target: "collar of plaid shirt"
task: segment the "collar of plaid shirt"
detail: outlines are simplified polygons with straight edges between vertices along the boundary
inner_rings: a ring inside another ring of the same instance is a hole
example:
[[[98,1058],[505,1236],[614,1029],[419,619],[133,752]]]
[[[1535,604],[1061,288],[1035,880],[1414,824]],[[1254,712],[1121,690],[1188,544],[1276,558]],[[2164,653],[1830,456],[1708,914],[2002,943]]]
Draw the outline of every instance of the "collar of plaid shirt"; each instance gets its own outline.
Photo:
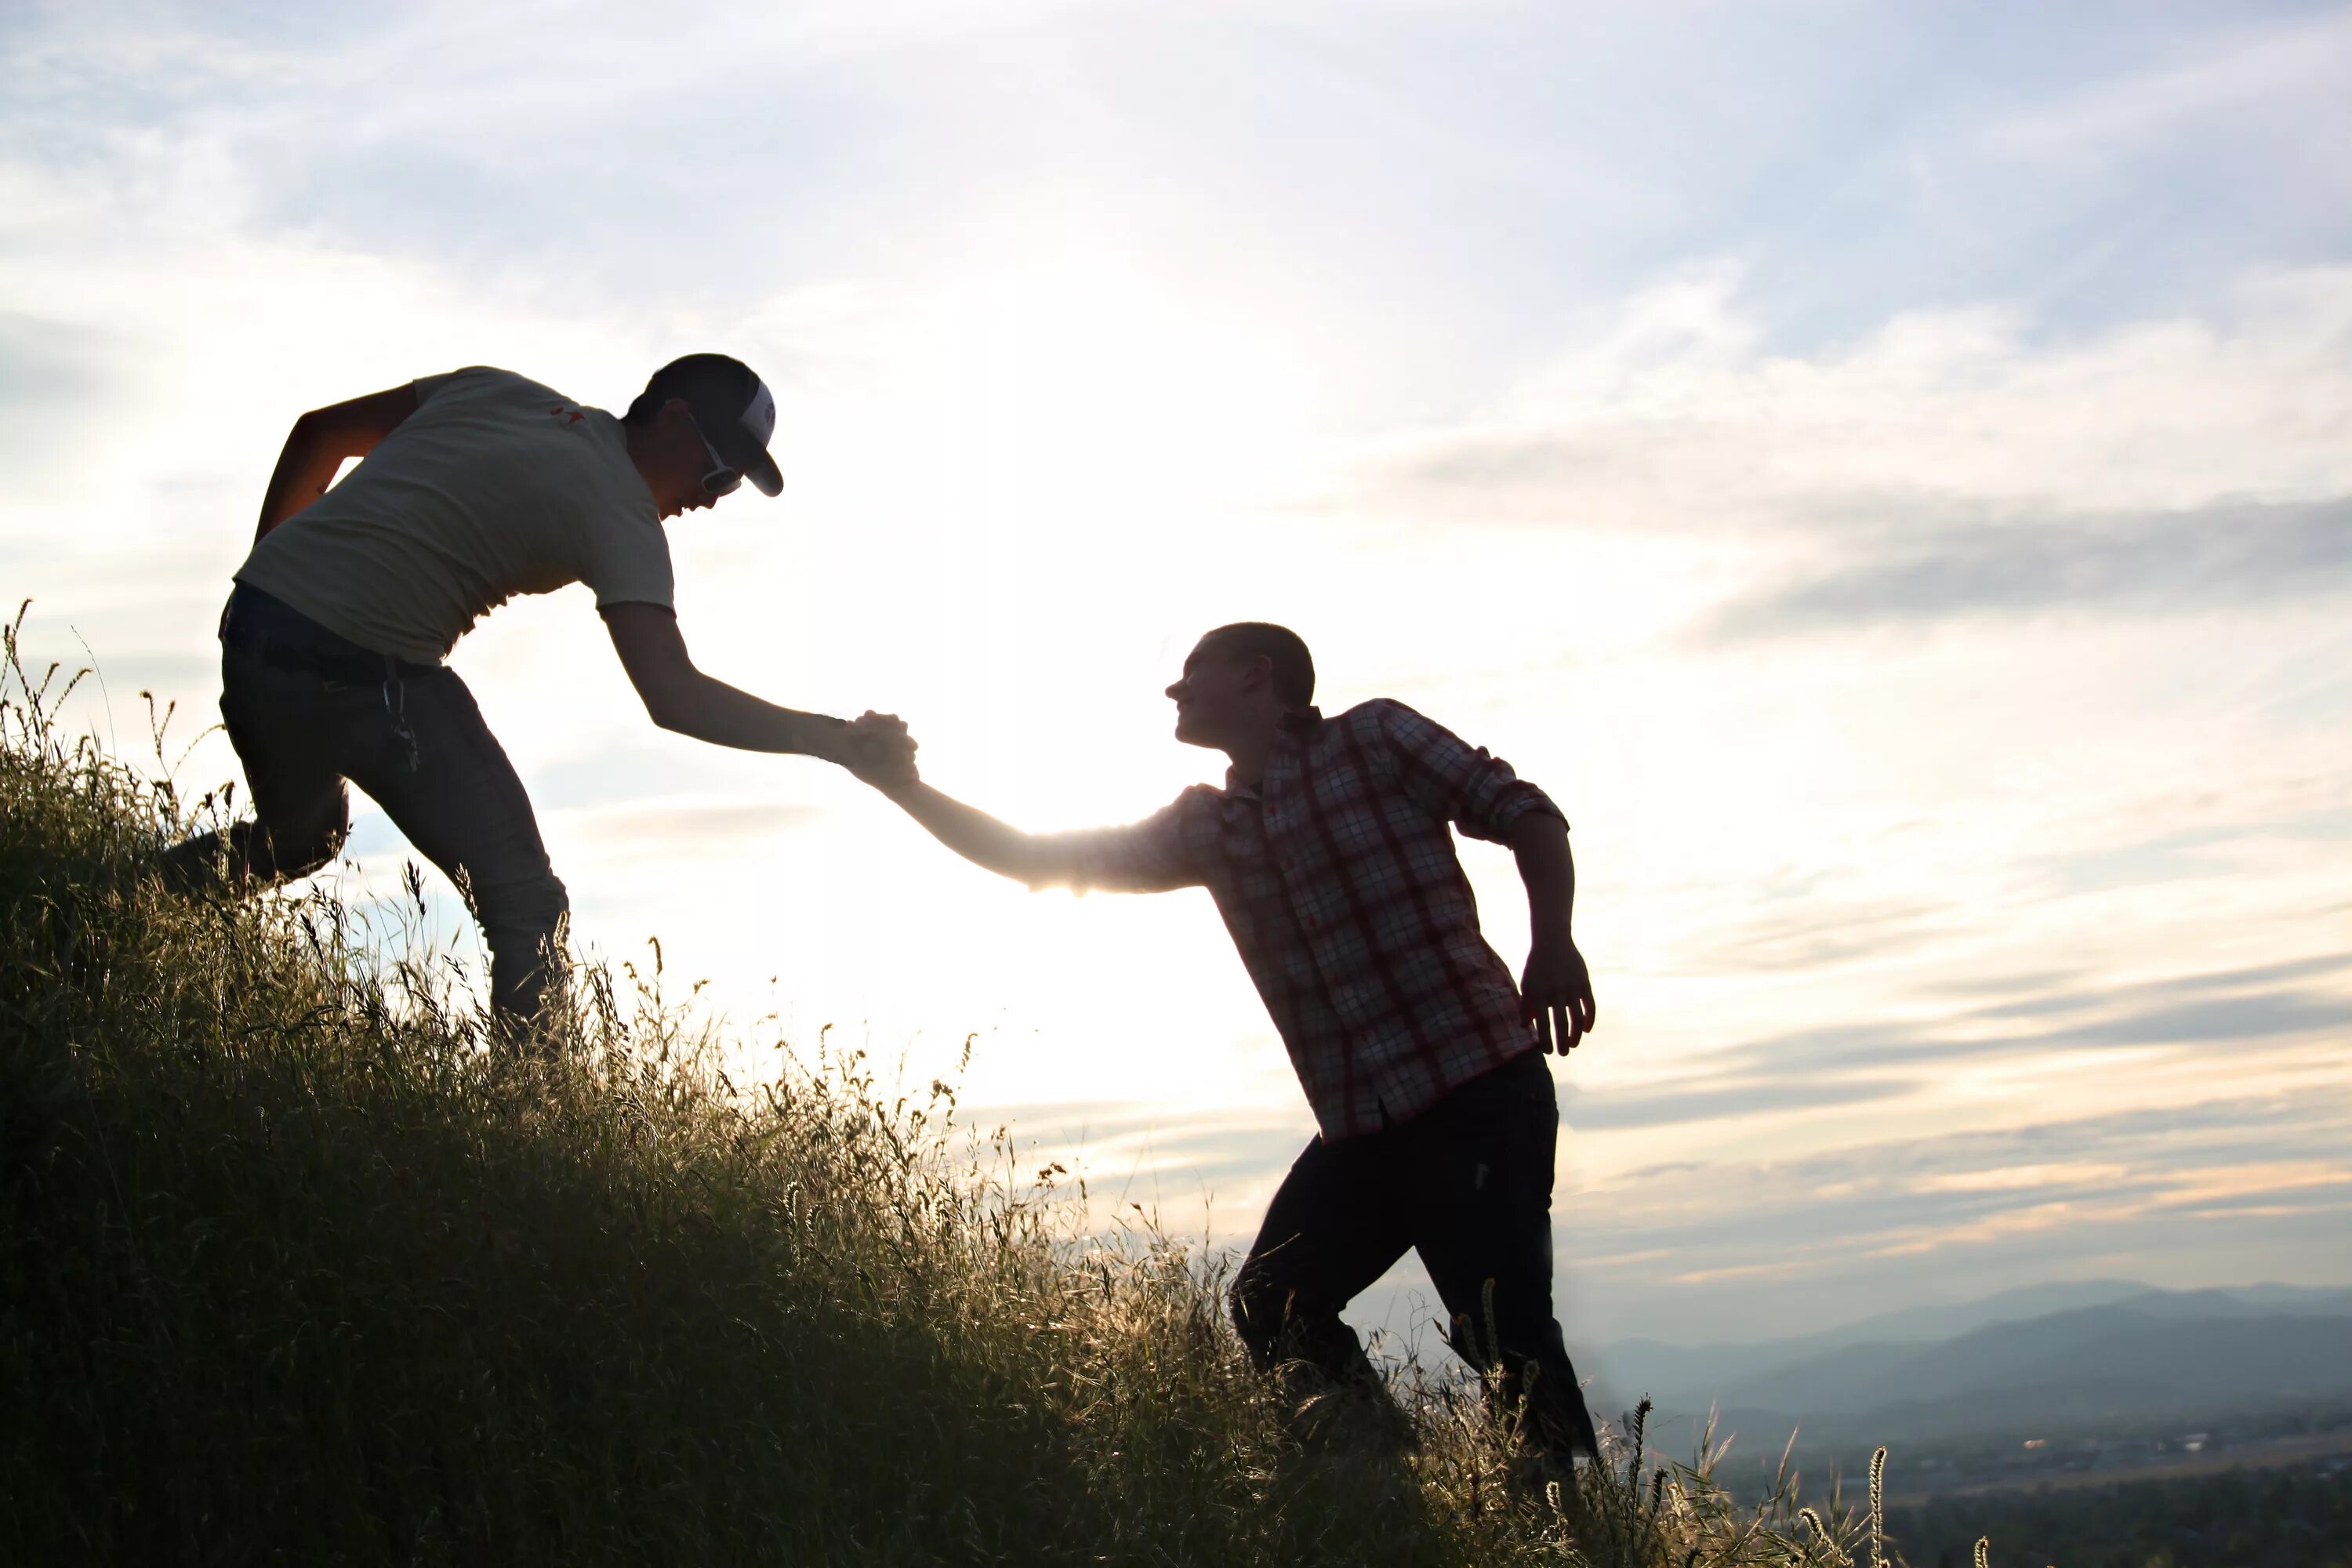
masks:
[[[1323,718],[1318,708],[1310,705],[1287,710],[1278,722],[1282,735],[1304,737],[1310,735],[1323,724]],[[1227,795],[1235,798],[1255,800],[1259,798],[1258,785],[1239,781],[1234,769],[1229,766],[1226,772],[1224,788]]]

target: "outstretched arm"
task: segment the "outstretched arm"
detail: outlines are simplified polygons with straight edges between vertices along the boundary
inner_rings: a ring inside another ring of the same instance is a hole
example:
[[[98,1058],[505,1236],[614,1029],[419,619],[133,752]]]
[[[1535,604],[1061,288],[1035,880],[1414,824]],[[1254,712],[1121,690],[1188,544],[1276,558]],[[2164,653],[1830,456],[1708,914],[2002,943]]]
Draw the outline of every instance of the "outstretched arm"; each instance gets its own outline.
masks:
[[[1549,812],[1529,811],[1512,827],[1510,840],[1529,900],[1532,946],[1521,985],[1523,1015],[1541,1047],[1565,1056],[1594,1025],[1595,1007],[1589,969],[1570,933],[1576,876],[1564,822]]]
[[[256,535],[257,540],[324,495],[344,459],[365,457],[417,408],[417,396],[412,383],[304,413],[297,421],[285,444],[266,491]]]
[[[949,848],[977,865],[1034,888],[1054,885],[1138,893],[1167,890],[1201,883],[1204,878],[1188,845],[1187,814],[1197,792],[1190,792],[1146,820],[1129,826],[1048,834],[1027,834],[919,781],[910,756],[902,765],[877,770],[851,769],[880,790]]]
[[[656,726],[712,743],[749,751],[807,754],[847,767],[877,784],[912,776],[913,742],[895,717],[869,713],[855,722],[778,707],[701,672],[692,662],[673,613],[667,605],[618,602],[601,610],[620,660]]]
[[[975,865],[1034,887],[1073,879],[1076,871],[1075,858],[1058,838],[1024,833],[923,783],[884,787],[883,792],[942,844]]]

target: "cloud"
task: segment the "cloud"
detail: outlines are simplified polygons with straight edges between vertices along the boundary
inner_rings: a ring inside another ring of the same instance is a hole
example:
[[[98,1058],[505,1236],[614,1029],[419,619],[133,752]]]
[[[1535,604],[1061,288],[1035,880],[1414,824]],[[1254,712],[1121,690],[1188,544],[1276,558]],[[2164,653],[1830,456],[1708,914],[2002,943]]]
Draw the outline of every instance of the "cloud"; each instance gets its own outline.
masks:
[[[1722,1079],[1710,1075],[1706,1088],[1656,1091],[1596,1091],[1563,1095],[1563,1119],[1575,1127],[1592,1131],[1667,1126],[1785,1111],[1858,1105],[1897,1098],[1918,1088],[1916,1080],[1886,1079],[1828,1079],[1804,1074],[1778,1074]]]
[[[12,310],[0,311],[0,459],[13,475],[34,468],[77,424],[93,419],[102,411],[105,396],[118,384],[122,363],[133,350],[120,336],[91,327],[57,322]]]
[[[1332,510],[1433,526],[1559,527],[1591,539],[1613,534],[1706,542],[1714,557],[1781,565],[1823,547],[1902,547],[1889,514],[1930,527],[1945,552],[1922,564],[1969,566],[1979,596],[2003,585],[1994,567],[1967,551],[2002,521],[2042,520],[2061,530],[2042,567],[2067,566],[2101,583],[2137,583],[2147,574],[2127,522],[2181,518],[2177,540],[2245,578],[2272,583],[2312,550],[2335,562],[2323,518],[2295,506],[2341,507],[2352,475],[2352,268],[2253,268],[2200,309],[2065,336],[2014,300],[1901,311],[1853,340],[1801,355],[1771,353],[1763,308],[1747,296],[1738,268],[1669,276],[1624,297],[1486,412],[1368,447],[1322,504]],[[2228,552],[2193,531],[2205,513],[2251,530],[2258,542]],[[1878,588],[1937,603],[1934,581],[1898,578]]]
[[[1584,1132],[1658,1129],[1866,1106],[1901,1112],[1931,1103],[1990,1064],[2053,1062],[2074,1051],[2133,1051],[2179,1058],[2234,1047],[2242,1069],[2252,1065],[2244,1053],[2273,1043],[2286,1047],[2352,1027],[2352,992],[2313,984],[2352,970],[2352,954],[2324,954],[2271,964],[2126,984],[2068,974],[2027,996],[1928,1017],[1905,1016],[1784,1031],[1740,1041],[1692,1058],[1696,1070],[1664,1081],[1562,1088],[1563,1120]]]
[[[1570,1333],[1654,1332],[1666,1337],[1738,1339],[1822,1326],[1822,1301],[1834,1294],[1840,1318],[1863,1315],[1885,1300],[1894,1258],[1919,1259],[1954,1297],[2116,1266],[2158,1282],[2181,1278],[2181,1262],[2246,1247],[2254,1258],[2323,1243],[2347,1205],[2338,1130],[2347,1108],[2340,1089],[2303,1095],[2241,1096],[2200,1104],[2058,1119],[2028,1126],[1889,1139],[1788,1160],[1740,1159],[1648,1166],[1563,1202],[1557,1211],[1564,1277],[1578,1300],[1601,1305],[1615,1321],[1581,1312]],[[1711,1278],[1780,1281],[1769,1290],[1743,1291],[1733,1312],[1722,1295],[1691,1289]]]
[[[1948,927],[1950,911],[1947,903],[1911,900],[1812,900],[1804,917],[1747,922],[1736,934],[1707,943],[1690,959],[1691,966],[1711,973],[1813,972],[1827,966],[1864,958],[1880,959],[1925,946]]]
[[[1875,1105],[1934,1095],[1940,1080],[1997,1058],[2044,1058],[2085,1048],[2187,1048],[2309,1037],[2352,1026],[2352,995],[2308,990],[2273,990],[2137,1008],[2069,1027],[1977,1037],[1928,1025],[1855,1025],[1770,1037],[1707,1058],[1707,1070],[1664,1086],[1612,1086],[1561,1092],[1561,1117],[1582,1131],[1622,1131]],[[2094,1000],[2070,996],[2066,1006],[2095,1006]]]
[[[2000,987],[2028,993],[2021,998],[1975,1009],[1971,1016],[1978,1018],[2038,1017],[2077,1011],[2133,997],[2158,1001],[2179,997],[2206,998],[2216,993],[2243,992],[2291,982],[2338,975],[2352,968],[2352,954],[2322,954],[2252,967],[2179,976],[2122,987],[2085,984],[2086,977],[2075,973],[2017,976]],[[1990,990],[2001,983],[1987,982],[1979,989]]]
[[[2004,159],[2078,161],[2105,156],[2162,134],[2181,132],[2287,97],[2325,104],[2332,98],[2340,115],[2342,74],[2352,58],[2352,12],[2337,9],[2286,26],[2270,25],[2239,36],[2196,39],[2194,58],[2094,83],[2042,105],[1998,119],[1982,132],[1983,147]]]
[[[2116,1018],[2055,1031],[2031,1043],[2055,1047],[2095,1046],[2192,1045],[2255,1040],[2352,1027],[2352,996],[2305,991],[2283,990],[2175,1004],[2134,1011]]]
[[[1971,616],[2205,613],[2336,595],[2352,590],[2352,496],[2298,505],[2217,505],[2177,512],[2087,519],[2018,520],[1911,531],[1886,525],[1870,543],[1852,546],[1853,559],[1736,603],[1715,617],[1707,635],[1729,642],[1846,627],[1919,624]]]

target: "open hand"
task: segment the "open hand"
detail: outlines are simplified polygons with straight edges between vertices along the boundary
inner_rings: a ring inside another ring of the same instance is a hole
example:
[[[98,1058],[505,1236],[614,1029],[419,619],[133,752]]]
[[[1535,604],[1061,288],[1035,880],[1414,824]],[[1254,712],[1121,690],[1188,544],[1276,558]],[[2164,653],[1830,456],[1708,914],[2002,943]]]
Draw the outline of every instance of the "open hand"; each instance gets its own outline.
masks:
[[[1589,967],[1571,940],[1563,935],[1557,938],[1538,937],[1530,952],[1521,984],[1522,1013],[1541,1048],[1566,1056],[1593,1026],[1596,1014]]]
[[[884,791],[906,787],[919,781],[914,759],[919,746],[898,716],[867,711],[847,725],[840,740],[839,762],[847,771],[864,782]]]

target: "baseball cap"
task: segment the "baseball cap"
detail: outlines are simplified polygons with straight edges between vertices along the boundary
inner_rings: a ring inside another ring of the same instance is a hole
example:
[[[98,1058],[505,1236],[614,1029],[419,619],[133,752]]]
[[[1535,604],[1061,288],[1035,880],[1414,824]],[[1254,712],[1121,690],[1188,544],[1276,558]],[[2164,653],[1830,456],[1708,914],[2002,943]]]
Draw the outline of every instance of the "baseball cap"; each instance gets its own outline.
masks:
[[[706,439],[720,456],[741,471],[765,496],[778,496],[782,487],[782,474],[767,449],[776,421],[775,400],[760,378],[744,363],[721,353],[695,353],[677,358],[656,372],[631,407],[631,415],[650,414],[673,397],[683,400]]]

